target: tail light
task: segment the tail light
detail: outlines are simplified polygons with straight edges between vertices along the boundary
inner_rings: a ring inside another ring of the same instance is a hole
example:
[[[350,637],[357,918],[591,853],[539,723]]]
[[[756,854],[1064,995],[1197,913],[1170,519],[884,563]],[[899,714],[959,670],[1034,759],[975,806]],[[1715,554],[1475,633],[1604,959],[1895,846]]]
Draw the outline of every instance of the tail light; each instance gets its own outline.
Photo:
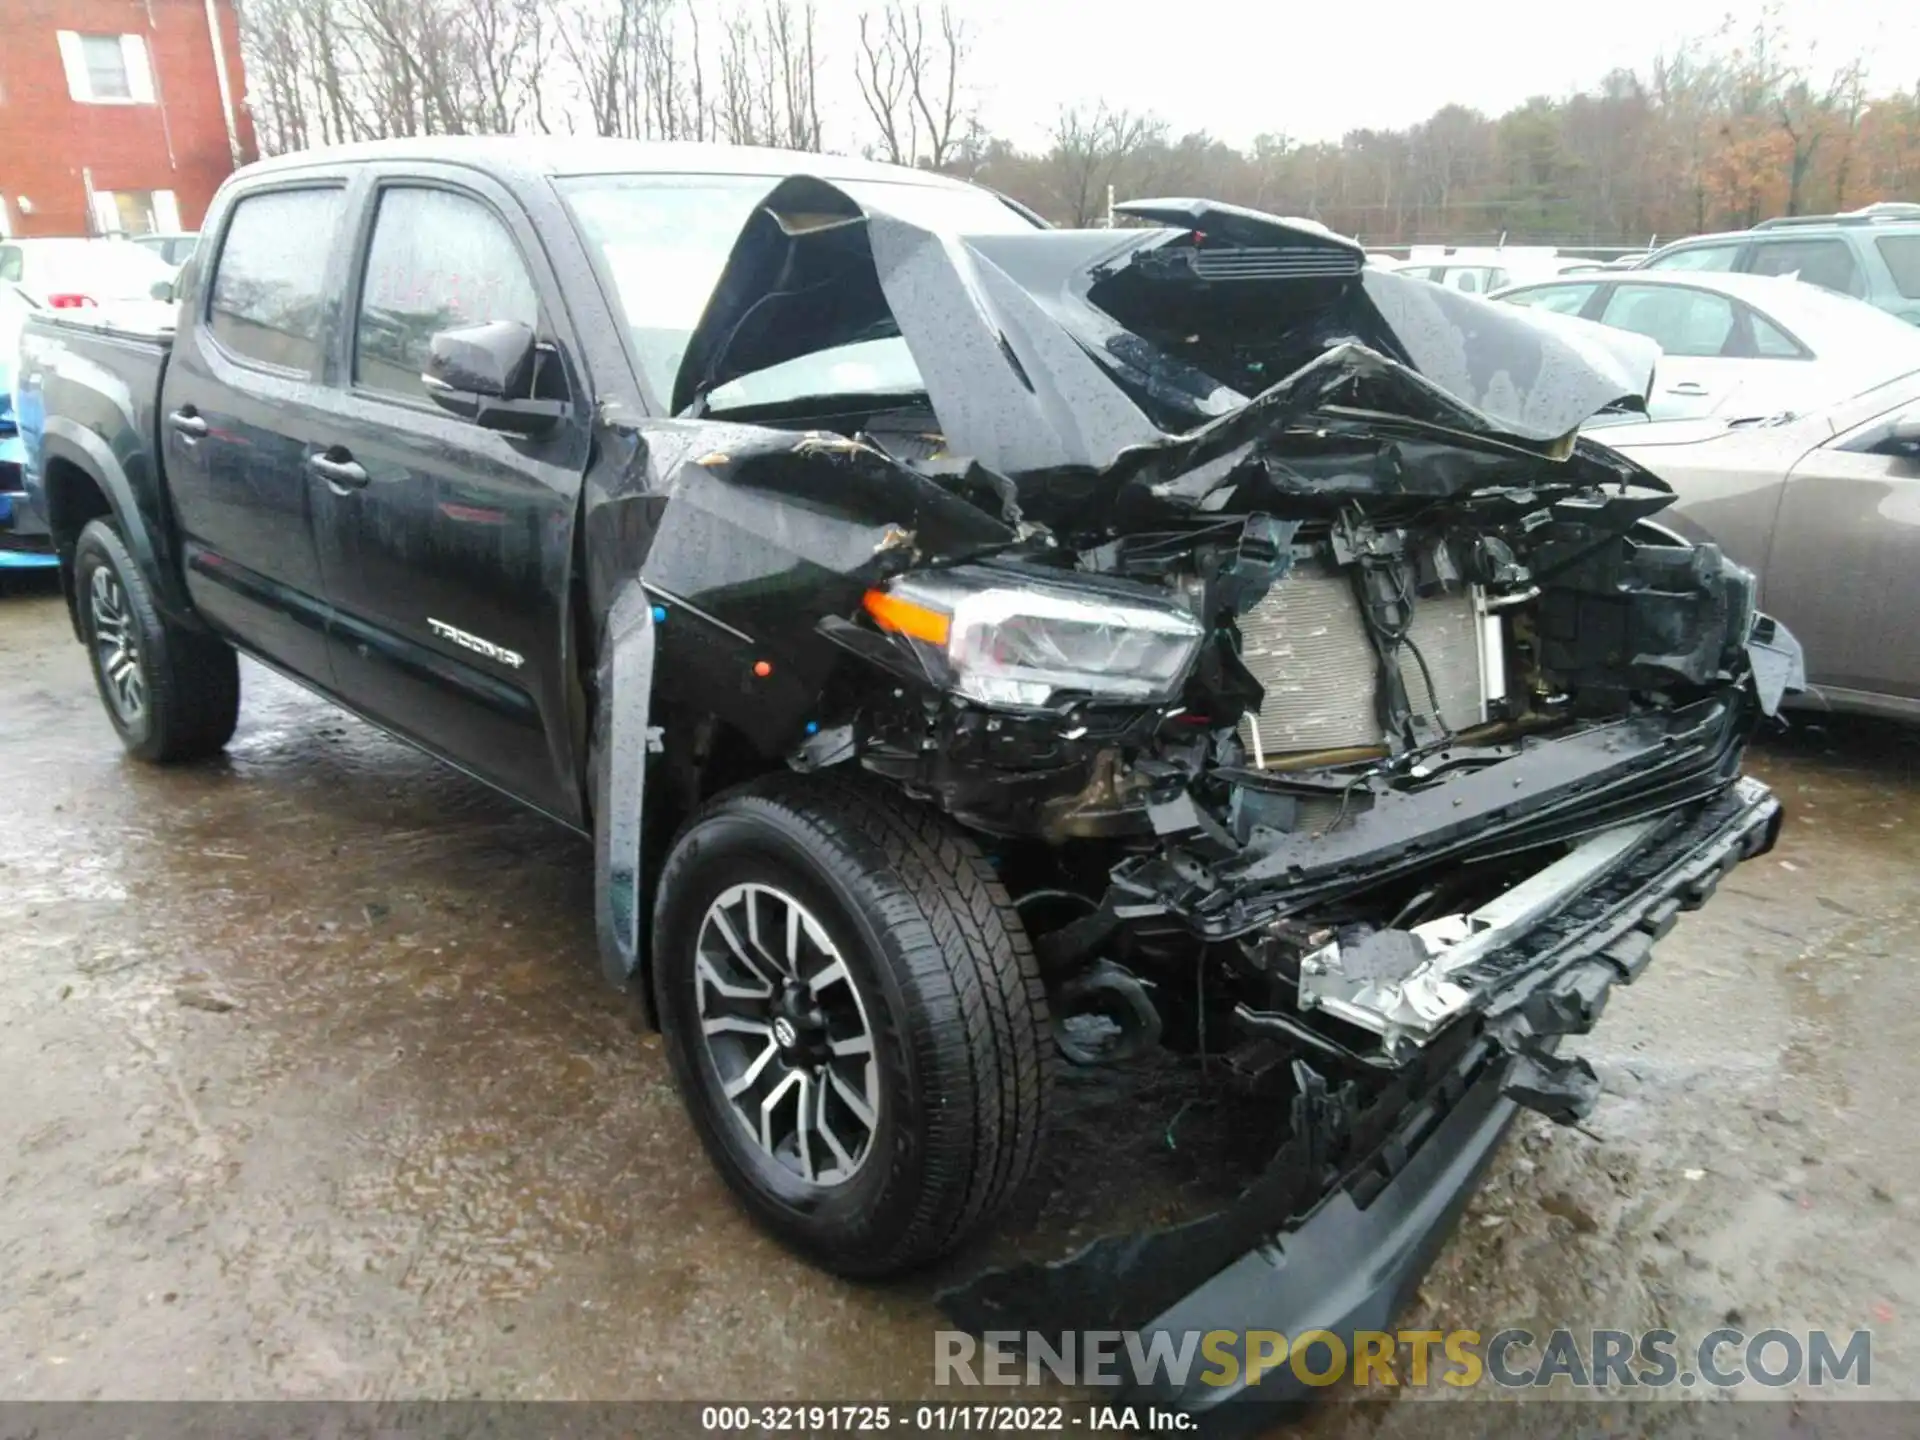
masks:
[[[54,293],[47,297],[49,307],[56,309],[70,309],[88,307],[93,307],[96,303],[92,297],[81,293]]]

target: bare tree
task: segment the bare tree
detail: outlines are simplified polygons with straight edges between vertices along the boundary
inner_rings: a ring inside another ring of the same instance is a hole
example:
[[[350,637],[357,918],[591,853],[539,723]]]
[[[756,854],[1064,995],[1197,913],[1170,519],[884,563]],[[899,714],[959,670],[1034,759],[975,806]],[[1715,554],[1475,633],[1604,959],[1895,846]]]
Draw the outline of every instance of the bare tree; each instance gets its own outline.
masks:
[[[862,100],[878,131],[880,156],[894,163],[944,168],[951,162],[973,127],[973,117],[963,103],[961,70],[971,45],[966,26],[943,0],[930,22],[919,0],[889,0],[880,11],[863,10],[858,17],[859,53],[854,71]]]
[[[1087,227],[1105,212],[1108,186],[1117,184],[1128,166],[1152,146],[1165,144],[1165,122],[1125,109],[1112,110],[1101,101],[1090,108],[1072,107],[1062,110],[1053,128],[1051,148],[1046,160],[1051,186],[1062,213],[1077,227]]]
[[[818,62],[814,0],[764,0],[758,13],[741,8],[729,16],[721,40],[716,134],[729,143],[771,145],[816,152],[822,145],[822,131],[814,82]]]
[[[857,20],[859,51],[856,61],[856,81],[863,102],[877,130],[879,158],[898,165],[913,165],[917,151],[917,115],[911,103],[906,61],[895,41],[891,22],[893,6],[879,20],[870,12],[862,11]]]

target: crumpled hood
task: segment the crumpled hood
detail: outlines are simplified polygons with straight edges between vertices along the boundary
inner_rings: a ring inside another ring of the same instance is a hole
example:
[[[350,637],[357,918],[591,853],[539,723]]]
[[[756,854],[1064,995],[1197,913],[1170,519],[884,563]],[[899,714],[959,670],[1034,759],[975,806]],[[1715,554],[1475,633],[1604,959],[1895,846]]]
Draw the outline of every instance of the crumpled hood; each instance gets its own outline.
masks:
[[[684,357],[673,400],[678,413],[727,380],[834,346],[900,334],[912,353],[949,453],[1010,477],[1133,468],[1168,474],[1177,455],[1224,456],[1275,430],[1327,415],[1467,448],[1566,459],[1580,424],[1607,406],[1644,406],[1658,347],[1627,333],[1555,324],[1522,307],[1497,304],[1366,266],[1360,247],[1317,226],[1200,200],[1145,201],[1123,208],[1162,226],[1128,230],[1051,230],[971,236],[929,230],[810,176],[780,182],[746,224]],[[1226,375],[1220,356],[1257,353],[1262,357]]]

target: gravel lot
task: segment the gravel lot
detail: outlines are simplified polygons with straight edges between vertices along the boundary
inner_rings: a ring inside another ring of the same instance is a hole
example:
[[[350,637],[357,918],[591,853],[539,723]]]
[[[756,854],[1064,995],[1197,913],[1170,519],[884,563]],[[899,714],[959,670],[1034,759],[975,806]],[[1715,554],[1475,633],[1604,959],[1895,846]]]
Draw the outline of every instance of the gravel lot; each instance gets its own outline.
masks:
[[[0,745],[8,778],[0,990],[0,1275],[0,1399],[271,1397],[906,1398],[931,1387],[936,1285],[1001,1255],[1059,1253],[1100,1231],[1192,1203],[1220,1179],[1187,1142],[1167,1146],[1173,1092],[1076,1079],[1050,1162],[998,1239],[937,1275],[879,1288],[850,1286],[808,1269],[749,1226],[705,1163],[638,1012],[597,977],[588,846],[252,666],[239,734],[224,762],[162,773],[123,760],[55,596],[19,586],[0,600]],[[1796,1328],[1873,1329],[1875,1395],[1920,1399],[1920,1127],[1905,1106],[1919,1091],[1920,737],[1892,727],[1801,721],[1753,759],[1791,810],[1777,853],[1738,870],[1707,909],[1686,919],[1584,1047],[1610,1084],[1585,1133],[1523,1119],[1409,1317],[1443,1327]],[[1359,1417],[1330,1411],[1309,1428],[1346,1429]]]

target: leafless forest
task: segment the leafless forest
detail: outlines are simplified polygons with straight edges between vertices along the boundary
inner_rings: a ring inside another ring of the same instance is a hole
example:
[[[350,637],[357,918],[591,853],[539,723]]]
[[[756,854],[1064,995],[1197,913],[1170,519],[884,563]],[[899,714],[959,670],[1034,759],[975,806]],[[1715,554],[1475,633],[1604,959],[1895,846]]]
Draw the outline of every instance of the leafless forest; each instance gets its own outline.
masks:
[[[1568,97],[1538,97],[1498,117],[1453,104],[1406,130],[1352,130],[1336,143],[1297,143],[1277,127],[1243,151],[1201,132],[1178,134],[1150,112],[1100,100],[1062,105],[1045,147],[1027,152],[994,135],[976,101],[977,57],[963,14],[927,0],[881,0],[829,43],[812,0],[245,0],[243,19],[259,144],[268,153],[349,140],[424,133],[569,133],[768,144],[862,154],[978,178],[1061,223],[1090,224],[1104,213],[1107,195],[1198,194],[1316,219],[1376,245],[1433,239],[1625,244],[1890,199],[1920,199],[1920,78],[1905,92],[1869,93],[1863,59],[1790,46],[1776,15],[1763,11]],[[821,90],[841,98],[838,128],[822,126]]]

